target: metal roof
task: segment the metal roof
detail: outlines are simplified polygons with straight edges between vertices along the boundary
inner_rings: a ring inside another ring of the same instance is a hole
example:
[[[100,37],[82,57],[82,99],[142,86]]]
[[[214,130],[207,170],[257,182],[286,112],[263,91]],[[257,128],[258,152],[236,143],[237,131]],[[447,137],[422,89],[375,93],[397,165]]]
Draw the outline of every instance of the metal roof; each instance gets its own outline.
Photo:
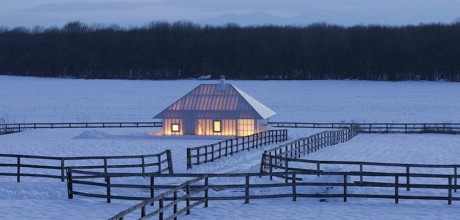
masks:
[[[217,84],[201,84],[154,117],[155,118],[189,118],[212,119],[220,118],[225,119],[240,119],[244,118],[261,119],[266,119],[276,114],[275,112],[231,84],[223,83]]]

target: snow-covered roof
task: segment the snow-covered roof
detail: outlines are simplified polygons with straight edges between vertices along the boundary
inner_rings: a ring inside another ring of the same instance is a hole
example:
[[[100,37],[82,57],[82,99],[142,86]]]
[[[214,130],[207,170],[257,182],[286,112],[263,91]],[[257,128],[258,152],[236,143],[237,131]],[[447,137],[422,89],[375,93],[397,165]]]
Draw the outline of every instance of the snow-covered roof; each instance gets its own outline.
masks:
[[[241,90],[230,84],[224,83],[217,84],[201,84],[154,117],[155,118],[189,118],[212,119],[218,118],[227,119],[266,119],[276,114],[275,112]]]

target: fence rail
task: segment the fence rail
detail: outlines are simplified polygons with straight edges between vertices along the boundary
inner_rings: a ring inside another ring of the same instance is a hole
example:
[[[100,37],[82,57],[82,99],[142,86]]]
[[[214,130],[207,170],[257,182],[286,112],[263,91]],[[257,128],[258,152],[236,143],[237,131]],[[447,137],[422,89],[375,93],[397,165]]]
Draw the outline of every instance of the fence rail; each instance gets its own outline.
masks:
[[[187,169],[191,169],[193,165],[199,165],[205,163],[212,162],[221,158],[224,157],[235,154],[242,151],[248,151],[251,149],[255,149],[269,144],[281,142],[287,140],[287,129],[281,130],[271,130],[263,132],[257,133],[247,136],[224,140],[210,145],[206,145],[197,147],[187,148]]]
[[[78,122],[76,123],[26,123],[4,124],[0,124],[0,134],[4,134],[20,132],[29,129],[47,129],[70,128],[131,128],[154,127],[163,127],[163,122]]]
[[[307,178],[317,176],[317,171],[288,171],[290,182],[268,181],[264,178],[271,175],[284,176],[286,172],[262,173],[201,174],[147,174],[151,179],[174,178],[192,178],[185,183],[169,185],[157,185],[152,181],[148,184],[130,184],[110,184],[110,180],[105,183],[99,184],[95,182],[72,179],[73,174],[82,174],[89,175],[92,179],[103,178],[113,179],[136,176],[145,177],[141,174],[111,173],[84,171],[69,169],[68,182],[69,199],[72,199],[74,195],[104,198],[109,202],[113,199],[136,199],[144,201],[118,214],[110,219],[122,219],[137,210],[141,210],[140,214],[141,220],[159,214],[159,219],[163,219],[163,214],[169,208],[174,207],[169,218],[176,218],[180,214],[184,212],[190,213],[191,208],[203,203],[207,206],[209,201],[226,200],[240,200],[248,203],[255,199],[280,198],[290,198],[294,201],[301,197],[310,198],[342,198],[345,203],[350,198],[375,198],[392,199],[396,203],[403,199],[424,200],[438,200],[447,201],[449,205],[455,200],[460,200],[453,192],[459,187],[453,183],[453,179],[460,177],[457,175],[402,173],[360,172],[321,172],[321,176],[330,176],[339,177],[330,182],[328,178],[310,182]],[[111,194],[111,188],[129,188],[150,189],[150,196],[142,197],[134,197]],[[106,188],[106,194],[95,194],[78,192],[73,189],[74,185],[82,185]],[[429,178],[439,180],[443,183],[434,183],[411,184],[401,181],[408,178]],[[363,184],[353,180],[362,177],[383,177],[390,180],[378,182],[367,182]],[[328,193],[326,190],[319,190],[315,187],[331,187],[342,187],[342,191]],[[406,189],[409,184],[411,188],[426,189],[415,193],[407,192],[401,194],[400,189]],[[173,206],[189,199],[184,208],[179,210]],[[362,191],[363,187],[382,188],[379,193],[372,190],[368,191]],[[155,197],[153,191],[159,189],[169,190]],[[359,193],[353,192],[354,187],[360,187]],[[224,178],[228,184],[223,184],[219,178]],[[173,201],[165,206],[162,201]],[[155,209],[147,213],[147,208]],[[193,206],[190,201],[197,201]],[[204,180],[202,184],[194,184]],[[184,196],[178,197],[178,193]]]
[[[10,154],[0,154],[0,176],[11,176],[16,177],[16,181],[20,182],[22,177],[35,177],[61,179],[62,183],[66,177],[65,169],[71,167],[81,169],[103,169],[105,173],[109,172],[109,169],[119,169],[132,168],[140,170],[141,173],[153,172],[154,173],[173,173],[173,169],[171,151],[167,150],[158,154],[119,156],[100,156],[78,157],[63,157],[41,156],[28,155]],[[132,160],[138,160],[138,162],[133,162]],[[59,165],[50,165],[56,163]],[[129,163],[125,160],[130,160]],[[70,165],[71,163],[77,165]],[[5,161],[10,160],[10,162]]]
[[[354,126],[359,128],[360,132],[367,133],[432,133],[455,134],[460,134],[460,123],[312,123],[290,122],[269,122],[273,127],[288,128],[348,128]]]

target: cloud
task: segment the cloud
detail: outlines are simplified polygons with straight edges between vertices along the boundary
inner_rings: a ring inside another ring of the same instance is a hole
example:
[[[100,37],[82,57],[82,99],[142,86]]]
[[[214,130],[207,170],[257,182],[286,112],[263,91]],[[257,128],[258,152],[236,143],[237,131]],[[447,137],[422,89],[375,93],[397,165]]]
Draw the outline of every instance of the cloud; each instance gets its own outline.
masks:
[[[0,9],[0,25],[12,26],[23,25],[27,26],[42,25],[48,26],[61,25],[72,20],[78,20],[88,23],[116,23],[124,26],[145,24],[153,20],[163,20],[167,21],[188,20],[204,24],[219,24],[231,22],[239,23],[243,25],[268,23],[281,24],[297,24],[302,25],[320,21],[344,25],[365,24],[393,24],[398,25],[437,22],[443,22],[450,23],[460,16],[458,9],[460,5],[460,0],[32,0],[4,0]]]
[[[92,11],[97,10],[101,11],[106,10],[130,10],[141,9],[146,7],[150,7],[157,6],[162,3],[159,1],[69,1],[71,2],[46,3],[42,4],[32,7],[28,8],[29,11],[45,11],[52,12],[75,11]]]

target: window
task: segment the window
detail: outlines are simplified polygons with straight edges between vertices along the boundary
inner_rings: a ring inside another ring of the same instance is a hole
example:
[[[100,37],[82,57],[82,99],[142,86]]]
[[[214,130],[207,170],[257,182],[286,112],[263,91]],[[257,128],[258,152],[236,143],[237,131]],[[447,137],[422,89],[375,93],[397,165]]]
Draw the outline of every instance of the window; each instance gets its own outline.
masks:
[[[255,133],[255,120],[253,119],[238,119],[238,136],[244,136],[251,135]]]
[[[216,132],[221,132],[222,130],[221,126],[221,122],[220,120],[216,120],[214,121],[213,122],[213,131]]]
[[[180,127],[179,124],[171,124],[171,131],[174,132],[179,132],[180,131]]]

